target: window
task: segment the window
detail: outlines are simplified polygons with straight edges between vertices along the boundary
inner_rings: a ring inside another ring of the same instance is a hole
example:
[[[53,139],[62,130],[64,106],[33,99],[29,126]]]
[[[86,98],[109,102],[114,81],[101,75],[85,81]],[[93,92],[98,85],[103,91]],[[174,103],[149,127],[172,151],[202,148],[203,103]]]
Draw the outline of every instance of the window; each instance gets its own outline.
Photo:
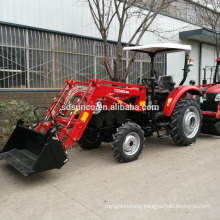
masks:
[[[62,88],[66,79],[73,79],[88,82],[90,78],[100,78],[108,80],[109,78],[106,70],[103,64],[104,52],[104,47],[102,41],[65,35],[37,30],[33,30],[5,25],[0,25],[0,88],[8,89],[13,88]],[[141,77],[148,74],[150,67],[150,61],[149,56],[145,53],[138,53],[135,62],[132,64],[131,71],[127,79],[129,83],[136,84]],[[164,54],[156,57],[156,68],[160,70],[160,74],[164,73],[165,63]],[[110,60],[113,68],[114,65],[114,61],[116,57],[116,44],[112,43],[108,43]],[[120,71],[120,75],[123,76],[125,72],[129,59],[133,55],[127,52],[123,58]]]
[[[2,47],[1,45],[0,50],[0,82],[1,88],[25,88],[26,86],[26,69],[25,64],[26,66],[26,60],[25,53],[24,49],[18,48],[6,47]]]

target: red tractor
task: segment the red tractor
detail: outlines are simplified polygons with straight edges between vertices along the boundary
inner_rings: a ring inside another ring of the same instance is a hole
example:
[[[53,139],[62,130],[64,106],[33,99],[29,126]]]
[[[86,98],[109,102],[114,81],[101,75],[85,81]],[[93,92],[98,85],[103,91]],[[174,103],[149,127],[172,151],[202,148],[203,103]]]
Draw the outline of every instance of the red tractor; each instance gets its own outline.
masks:
[[[28,176],[36,173],[55,168],[61,168],[68,160],[67,153],[67,149],[77,143],[84,149],[96,148],[103,142],[111,142],[113,154],[116,159],[121,162],[129,162],[137,159],[142,151],[144,144],[144,138],[156,132],[158,137],[162,139],[167,138],[171,136],[176,144],[182,146],[187,146],[195,142],[201,125],[201,113],[199,104],[193,99],[188,97],[196,95],[202,96],[198,87],[190,85],[182,85],[185,81],[191,65],[189,54],[192,46],[173,44],[156,44],[158,45],[129,47],[124,48],[124,50],[148,53],[151,58],[151,73],[149,78],[144,78],[141,85],[137,85],[103,80],[101,79],[91,79],[89,83],[72,80],[67,80],[59,95],[55,98],[53,104],[47,109],[47,113],[43,120],[38,120],[37,124],[31,128],[25,125],[22,119],[18,120],[17,125],[11,136],[2,151],[0,156],[25,176]],[[175,52],[185,52],[185,61],[183,79],[176,88],[172,76],[161,76],[158,80],[155,78],[156,72],[154,62],[156,54],[174,53]],[[161,134],[161,127],[164,127],[165,134]],[[71,108],[67,108],[70,104]]]
[[[203,116],[202,121],[201,132],[203,133],[220,136],[220,59],[216,59],[217,64],[215,68],[215,71],[212,83],[208,84],[207,85],[206,73],[206,69],[204,69],[204,76],[203,85],[198,86],[198,87],[202,93],[203,97],[203,103],[201,104],[202,116]],[[211,73],[211,78],[209,79],[212,79],[212,75]],[[213,71],[213,66],[212,69]]]

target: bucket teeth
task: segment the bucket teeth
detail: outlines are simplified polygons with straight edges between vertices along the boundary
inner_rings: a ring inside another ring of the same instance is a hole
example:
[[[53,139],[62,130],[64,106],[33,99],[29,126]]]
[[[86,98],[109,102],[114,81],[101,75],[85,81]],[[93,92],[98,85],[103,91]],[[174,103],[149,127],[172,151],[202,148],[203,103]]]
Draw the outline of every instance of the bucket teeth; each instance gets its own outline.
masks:
[[[68,158],[64,160],[64,163],[66,163],[70,160]]]

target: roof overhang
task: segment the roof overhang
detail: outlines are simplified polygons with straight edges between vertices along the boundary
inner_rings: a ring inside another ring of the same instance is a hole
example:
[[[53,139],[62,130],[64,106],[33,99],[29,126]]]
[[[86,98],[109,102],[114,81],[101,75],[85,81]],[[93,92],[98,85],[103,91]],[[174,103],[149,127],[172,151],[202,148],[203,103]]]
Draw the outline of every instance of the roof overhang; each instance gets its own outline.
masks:
[[[191,46],[189,45],[176,44],[170,43],[165,43],[161,44],[155,44],[151,45],[137,46],[127,47],[123,48],[123,50],[130,51],[144,52],[149,53],[156,53],[161,54],[172,53],[184,51],[189,51],[191,50]]]
[[[180,39],[188,39],[197,41],[210,44],[215,45],[215,40],[213,32],[210,30],[209,30],[202,28],[203,29],[198,29],[187,31],[180,32],[179,35]]]

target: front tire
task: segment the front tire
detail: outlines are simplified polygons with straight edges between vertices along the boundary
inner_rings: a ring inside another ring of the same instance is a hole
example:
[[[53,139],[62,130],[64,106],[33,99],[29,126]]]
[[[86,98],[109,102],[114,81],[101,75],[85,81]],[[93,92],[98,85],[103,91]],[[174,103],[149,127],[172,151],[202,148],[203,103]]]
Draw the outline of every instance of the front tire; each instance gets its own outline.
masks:
[[[193,99],[188,98],[184,98],[184,99],[179,100],[171,116],[171,134],[175,143],[180,146],[187,146],[195,142],[199,132],[201,124],[201,112],[199,104]]]
[[[131,122],[128,122],[119,127],[115,135],[113,135],[112,149],[114,157],[120,162],[129,162],[137,159],[138,157],[141,153],[143,148],[144,142],[144,132],[141,128],[140,126],[135,123]]]

